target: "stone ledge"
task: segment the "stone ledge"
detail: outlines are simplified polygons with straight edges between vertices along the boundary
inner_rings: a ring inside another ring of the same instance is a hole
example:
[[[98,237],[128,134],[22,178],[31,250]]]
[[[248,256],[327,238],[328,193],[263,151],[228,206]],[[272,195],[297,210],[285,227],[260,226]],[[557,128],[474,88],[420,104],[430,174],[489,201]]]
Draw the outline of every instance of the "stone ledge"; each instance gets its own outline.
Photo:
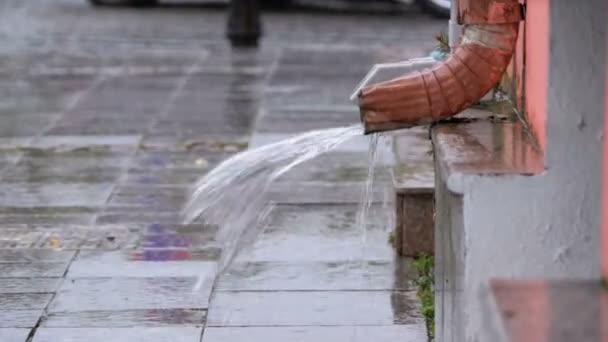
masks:
[[[522,122],[514,115],[510,114],[502,115],[479,109],[468,109],[456,118],[436,125],[431,130],[431,135],[440,170],[449,190],[458,194],[463,194],[467,186],[474,177],[483,176],[515,175],[534,175],[544,172],[544,160],[535,140]]]
[[[432,255],[434,251],[434,199],[433,195],[434,187],[433,151],[431,142],[429,138],[428,127],[419,127],[397,132],[394,137],[395,166],[393,168],[393,184],[396,194],[396,223],[394,237],[394,243],[397,253],[400,255],[417,257],[423,254]]]
[[[434,147],[436,180],[435,199],[436,210],[435,231],[436,339],[443,341],[495,340],[489,339],[479,339],[480,334],[487,332],[486,316],[481,312],[482,300],[479,292],[491,278],[516,275],[521,267],[517,260],[529,250],[537,250],[539,242],[533,239],[522,240],[526,225],[517,221],[505,211],[509,204],[523,202],[520,196],[527,196],[529,187],[537,181],[531,176],[544,173],[544,162],[535,142],[523,123],[515,115],[503,110],[495,112],[470,108],[457,117],[434,125],[430,131]],[[503,248],[497,253],[498,246],[525,246],[518,248]],[[522,213],[520,220],[526,221]],[[513,227],[507,230],[504,226]]]

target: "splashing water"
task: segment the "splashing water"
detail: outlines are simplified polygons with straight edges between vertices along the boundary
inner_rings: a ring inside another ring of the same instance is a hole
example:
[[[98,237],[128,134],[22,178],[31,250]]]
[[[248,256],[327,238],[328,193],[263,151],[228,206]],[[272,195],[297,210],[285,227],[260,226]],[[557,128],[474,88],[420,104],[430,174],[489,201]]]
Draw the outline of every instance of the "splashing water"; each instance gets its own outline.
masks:
[[[200,217],[207,223],[218,225],[219,229],[215,239],[222,247],[222,255],[219,265],[220,271],[229,265],[236,253],[242,246],[252,242],[264,225],[260,224],[275,205],[266,198],[271,183],[294,167],[333,149],[350,139],[363,133],[360,125],[311,131],[274,143],[240,153],[222,163],[199,181],[195,186],[188,202],[183,211],[183,216],[186,223],[190,223]]]
[[[378,150],[379,134],[374,134],[369,137],[369,155],[368,174],[365,185],[362,192],[362,196],[359,205],[358,213],[357,214],[356,227],[360,229],[363,242],[365,243],[367,239],[367,218],[373,202],[374,179],[376,166],[378,158]]]

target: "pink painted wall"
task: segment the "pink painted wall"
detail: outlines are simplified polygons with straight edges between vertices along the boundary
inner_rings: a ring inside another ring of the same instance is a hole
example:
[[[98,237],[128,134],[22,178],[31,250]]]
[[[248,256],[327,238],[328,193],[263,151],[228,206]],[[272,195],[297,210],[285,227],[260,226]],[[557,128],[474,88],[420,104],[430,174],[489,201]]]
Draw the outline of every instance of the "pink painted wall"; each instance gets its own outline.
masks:
[[[524,35],[520,37],[520,44],[525,46],[525,51],[518,50],[518,58],[522,58],[522,52],[525,60],[523,71],[518,71],[524,73],[524,94],[525,111],[527,119],[535,134],[542,149],[544,150],[546,141],[546,110],[548,79],[549,47],[549,6],[550,0],[526,0],[527,10],[526,18],[525,22]],[[521,43],[522,38],[525,40]]]
[[[608,280],[608,140],[605,135],[608,134],[608,87],[606,85],[605,96],[604,122],[603,157],[603,164],[602,181],[603,185],[602,198],[602,205],[601,210],[602,216],[601,241],[602,274],[605,280]],[[606,84],[608,85],[608,68],[607,66],[606,77]]]

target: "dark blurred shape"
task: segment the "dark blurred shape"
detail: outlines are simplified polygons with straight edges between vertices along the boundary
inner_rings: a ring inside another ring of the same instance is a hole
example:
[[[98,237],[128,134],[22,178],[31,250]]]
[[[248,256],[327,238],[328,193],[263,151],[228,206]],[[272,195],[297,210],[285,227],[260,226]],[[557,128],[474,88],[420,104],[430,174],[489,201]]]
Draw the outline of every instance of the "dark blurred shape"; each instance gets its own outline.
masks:
[[[227,35],[233,47],[257,47],[259,43],[259,39],[262,34],[260,5],[259,0],[231,0],[228,22]]]
[[[158,1],[156,0],[89,0],[90,3],[97,6],[115,6],[122,5],[136,7],[147,7],[156,5]]]
[[[416,3],[426,12],[440,18],[448,19],[450,16],[450,6],[451,0],[416,0]]]

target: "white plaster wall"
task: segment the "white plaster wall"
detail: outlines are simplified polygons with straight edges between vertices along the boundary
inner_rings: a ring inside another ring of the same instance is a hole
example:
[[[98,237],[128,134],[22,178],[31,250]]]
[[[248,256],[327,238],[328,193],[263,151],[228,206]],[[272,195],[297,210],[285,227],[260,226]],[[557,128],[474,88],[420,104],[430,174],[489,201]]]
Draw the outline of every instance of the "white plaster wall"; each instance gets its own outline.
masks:
[[[604,111],[604,84],[606,49],[606,14],[608,9],[604,0],[552,0],[550,15],[550,50],[547,129],[546,171],[543,175],[531,177],[476,177],[467,184],[464,193],[464,213],[466,264],[465,275],[466,341],[481,341],[480,334],[483,328],[482,290],[490,278],[497,277],[600,278],[600,248],[599,243],[603,115]]]

